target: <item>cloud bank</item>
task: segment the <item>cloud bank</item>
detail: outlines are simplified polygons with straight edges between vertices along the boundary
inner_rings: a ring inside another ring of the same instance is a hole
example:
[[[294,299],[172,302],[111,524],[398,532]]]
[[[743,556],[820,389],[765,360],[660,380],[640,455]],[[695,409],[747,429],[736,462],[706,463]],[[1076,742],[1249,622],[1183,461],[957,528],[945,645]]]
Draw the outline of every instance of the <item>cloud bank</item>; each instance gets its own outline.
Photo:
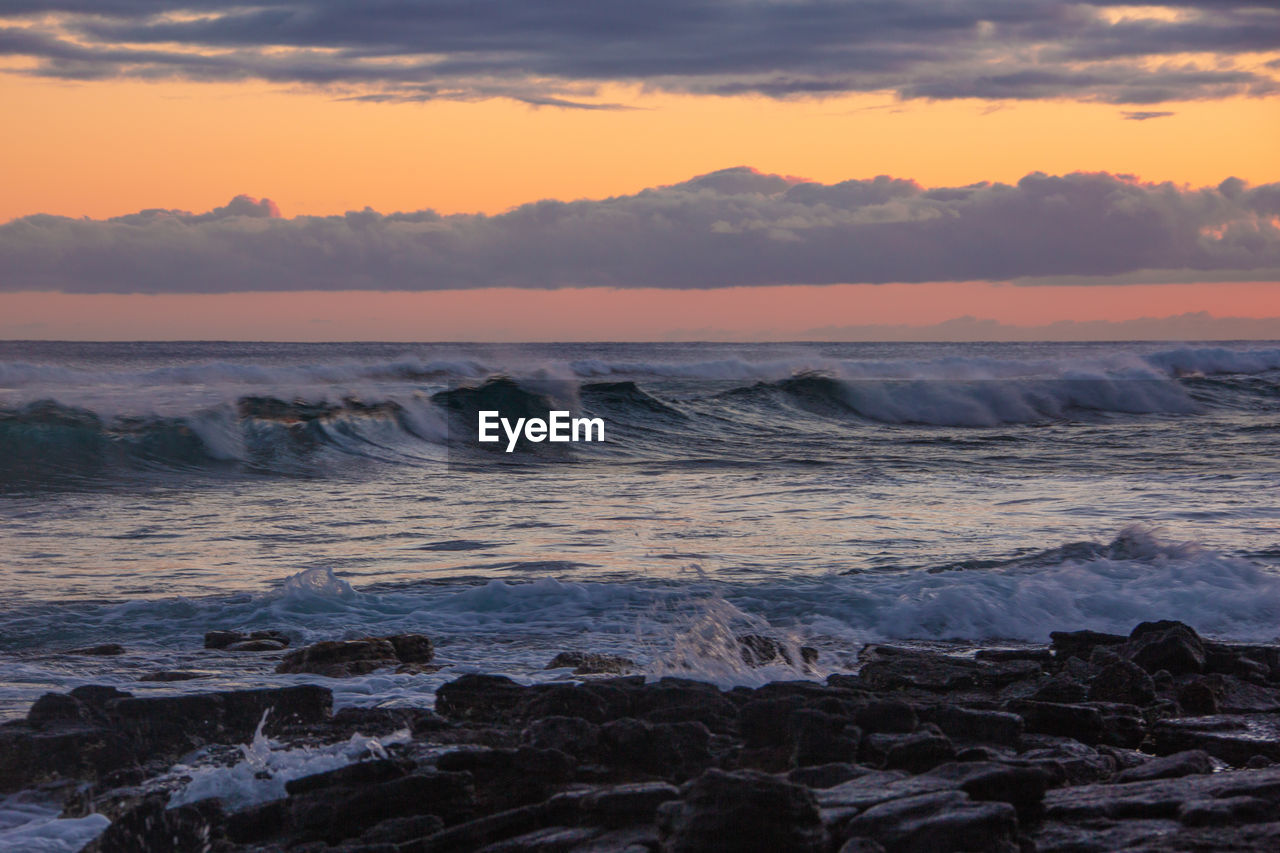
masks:
[[[954,281],[1065,281],[1280,280],[1280,183],[1251,187],[1232,177],[1216,187],[1195,189],[1100,173],[1030,174],[1014,185],[1000,183],[926,189],[911,181],[883,176],[828,185],[765,174],[741,166],[704,175],[683,183],[602,200],[540,201],[497,215],[354,211],[338,216],[281,217],[273,203],[238,196],[225,206],[203,214],[155,209],[102,221],[36,214],[0,225],[0,291],[49,290],[83,293],[198,293],[315,290],[437,290],[474,288],[649,287],[688,289],[761,285]]]
[[[895,92],[900,98],[1073,99],[1126,104],[1273,95],[1280,91],[1274,53],[1280,50],[1280,8],[1259,0],[1169,0],[1140,7],[1111,0],[654,0],[638,4],[587,0],[435,0],[429,3],[370,0],[8,0],[0,4],[0,55],[21,58],[20,73],[75,80],[126,78],[231,81],[248,79],[329,87],[348,97],[380,102],[508,97],[539,105],[609,107],[590,100],[603,82],[632,83],[666,91],[712,95],[819,96],[853,92]]]

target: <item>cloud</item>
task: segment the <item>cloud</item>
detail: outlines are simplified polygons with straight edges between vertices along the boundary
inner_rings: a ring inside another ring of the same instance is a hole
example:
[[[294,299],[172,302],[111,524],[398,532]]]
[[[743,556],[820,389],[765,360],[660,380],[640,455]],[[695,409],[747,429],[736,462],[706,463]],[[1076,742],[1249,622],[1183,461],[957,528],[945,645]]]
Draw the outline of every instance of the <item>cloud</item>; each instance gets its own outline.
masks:
[[[157,209],[101,221],[35,214],[0,225],[0,290],[136,293],[326,290],[433,290],[494,287],[547,288],[586,286],[692,289],[756,285],[998,280],[1027,282],[1161,280],[1264,280],[1280,266],[1280,183],[1251,187],[1234,178],[1200,190],[1102,173],[1029,174],[1018,182],[929,189],[891,177],[823,184],[736,167],[628,196],[568,202],[546,200],[521,206],[499,215],[442,215],[430,210],[385,215],[367,208],[337,216],[280,217],[272,203],[239,196],[226,206],[203,214]]]
[[[1175,113],[1171,111],[1125,111],[1121,113],[1125,120],[1143,121],[1173,116]]]
[[[901,98],[1074,99],[1126,104],[1277,94],[1276,52],[1280,50],[1280,10],[1256,0],[1170,0],[1135,10],[1117,0],[741,0],[652,0],[642,3],[604,3],[593,0],[434,0],[430,3],[350,0],[11,0],[0,6],[0,54],[35,60],[16,72],[78,80],[124,78],[232,81],[251,79],[328,87],[341,97],[388,102],[509,97],[535,105],[610,108],[593,100],[603,82],[631,83],[666,91],[714,95],[758,94],[778,98],[895,91]]]

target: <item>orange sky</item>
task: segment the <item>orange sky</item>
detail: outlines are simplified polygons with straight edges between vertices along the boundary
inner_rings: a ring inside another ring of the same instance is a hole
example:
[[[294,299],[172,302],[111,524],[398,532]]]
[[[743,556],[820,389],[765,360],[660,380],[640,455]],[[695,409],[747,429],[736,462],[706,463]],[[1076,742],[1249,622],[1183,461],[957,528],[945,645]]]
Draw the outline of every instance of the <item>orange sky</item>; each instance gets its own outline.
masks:
[[[0,136],[5,189],[0,195],[0,221],[37,212],[97,218],[157,207],[205,211],[240,193],[275,199],[284,215],[337,213],[367,206],[385,212],[431,208],[444,212],[498,211],[541,198],[568,199],[626,194],[737,164],[829,182],[887,174],[914,179],[927,186],[954,186],[985,180],[1013,181],[1030,172],[1108,171],[1196,185],[1214,185],[1232,175],[1257,184],[1280,179],[1280,112],[1272,99],[1237,99],[1160,105],[1176,115],[1147,121],[1124,121],[1117,106],[1068,102],[897,102],[887,94],[781,101],[758,97],[715,98],[653,94],[607,86],[600,99],[627,102],[635,110],[595,111],[537,108],[500,99],[472,103],[382,104],[344,102],[324,93],[291,91],[261,83],[225,84],[118,82],[88,84],[0,76],[0,115],[22,117]]]

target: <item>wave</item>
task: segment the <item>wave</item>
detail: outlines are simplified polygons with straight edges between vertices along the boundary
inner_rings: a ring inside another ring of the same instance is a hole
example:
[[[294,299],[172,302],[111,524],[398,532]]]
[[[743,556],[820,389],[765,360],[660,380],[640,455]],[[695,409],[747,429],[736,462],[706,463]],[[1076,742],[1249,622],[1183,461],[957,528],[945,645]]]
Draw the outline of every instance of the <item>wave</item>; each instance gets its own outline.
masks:
[[[1275,641],[1280,620],[1280,572],[1273,566],[1190,543],[1166,541],[1144,528],[1127,528],[1111,541],[1075,543],[989,565],[938,571],[896,570],[744,582],[700,578],[695,580],[573,581],[549,576],[522,582],[444,580],[356,589],[327,569],[310,569],[286,580],[272,592],[201,599],[167,599],[113,603],[12,606],[0,613],[0,633],[5,650],[60,648],[69,643],[120,642],[151,648],[198,647],[201,632],[214,629],[272,628],[289,632],[298,642],[369,633],[426,632],[439,641],[444,658],[461,666],[536,671],[550,658],[546,651],[589,643],[591,650],[626,654],[653,668],[670,668],[674,654],[688,653],[691,636],[762,632],[817,645],[828,656],[848,658],[863,641],[881,639],[981,642],[996,640],[1047,642],[1049,631],[1081,629],[1126,633],[1138,622],[1157,618],[1180,619],[1212,637],[1248,641]],[[715,632],[702,623],[709,618],[718,622]]]

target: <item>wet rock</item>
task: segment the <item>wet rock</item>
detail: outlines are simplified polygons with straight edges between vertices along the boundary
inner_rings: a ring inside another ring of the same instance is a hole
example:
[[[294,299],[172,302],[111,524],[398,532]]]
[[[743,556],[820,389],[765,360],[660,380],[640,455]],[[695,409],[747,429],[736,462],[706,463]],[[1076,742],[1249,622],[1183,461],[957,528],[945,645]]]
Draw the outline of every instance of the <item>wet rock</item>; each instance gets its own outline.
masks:
[[[447,825],[468,818],[474,810],[474,795],[470,777],[467,773],[430,772],[413,774],[377,784],[350,787],[332,786],[290,797],[287,803],[287,829],[299,839],[323,840],[331,844],[357,836],[385,821],[396,818],[436,815]]]
[[[1004,762],[966,762],[941,765],[925,774],[930,778],[946,782],[963,791],[974,801],[997,801],[1012,804],[1021,819],[1036,819],[1040,814],[1045,793],[1052,781],[1050,774],[1039,768]]]
[[[659,809],[664,803],[679,799],[680,791],[675,786],[660,782],[649,782],[605,787],[581,793],[561,794],[548,804],[552,811],[558,812],[567,807],[572,808],[575,822],[601,827],[614,828],[640,823],[652,823],[656,818]]]
[[[696,722],[662,723],[655,724],[632,718],[623,718],[606,724],[600,728],[599,738],[601,759],[608,765],[617,767],[625,772],[677,782],[683,781],[705,770],[713,762],[710,748],[711,734],[703,724]]]
[[[919,650],[872,644],[864,648],[859,657],[865,662],[859,673],[860,682],[873,690],[916,689],[937,692],[946,692],[980,687],[995,688],[1038,676],[1043,672],[1035,661],[1019,660],[1001,662],[981,661]]]
[[[826,849],[826,836],[813,795],[803,787],[754,771],[729,772],[711,769],[685,786],[681,800],[665,803],[657,813],[662,852],[667,853],[693,853],[712,849],[726,853],[746,853],[763,850],[784,850],[796,853],[823,853]]]
[[[812,709],[798,709],[790,717],[791,737],[794,747],[791,764],[795,767],[801,767],[838,762],[856,761],[861,735],[858,727],[848,725],[847,718]]]
[[[871,702],[857,710],[855,720],[859,728],[868,733],[911,733],[920,725],[915,708],[906,702],[891,700],[878,700]]]
[[[268,728],[273,729],[282,725],[314,724],[326,720],[332,711],[332,692],[315,684],[287,687],[168,696],[115,699],[108,704],[107,711],[115,728],[142,744],[164,753],[197,748],[209,743],[242,743],[251,740],[257,727],[269,713]]]
[[[367,638],[360,640],[338,641],[322,641],[287,654],[275,670],[279,673],[311,673],[333,678],[342,678],[365,674],[380,668],[394,665],[399,662],[394,646],[386,639]]]
[[[1058,784],[1077,785],[1110,778],[1115,770],[1115,759],[1073,739],[1046,735],[1024,735],[1021,741],[1022,751],[1018,757],[1021,764],[1037,767],[1051,774]]]
[[[1051,790],[1044,797],[1047,818],[1067,821],[1104,819],[1176,819],[1181,806],[1187,802],[1242,796],[1255,796],[1266,800],[1274,806],[1280,799],[1280,769],[1233,771],[1120,784],[1095,784]]]
[[[1274,820],[1276,816],[1275,803],[1258,797],[1250,796],[1236,796],[1217,799],[1195,800],[1183,803],[1178,808],[1177,819],[1186,826],[1235,826],[1241,824]]]
[[[71,723],[95,723],[97,716],[87,704],[68,694],[46,693],[37,699],[28,710],[26,722],[29,726],[39,729],[52,725]]]
[[[1155,701],[1156,695],[1155,685],[1150,676],[1144,669],[1129,661],[1118,660],[1103,668],[1089,685],[1088,699],[1092,701],[1124,703],[1139,706],[1145,706]]]
[[[1201,750],[1189,750],[1153,759],[1142,764],[1122,771],[1116,774],[1114,781],[1118,783],[1136,782],[1167,778],[1175,778],[1195,774],[1212,773],[1214,768],[1213,762],[1209,754]]]
[[[123,768],[136,767],[139,756],[134,744],[122,734],[98,725],[77,723],[64,720],[59,725],[47,721],[41,730],[25,726],[0,726],[0,793],[8,793],[57,779],[79,779],[95,781]]]
[[[576,762],[571,756],[561,751],[525,746],[515,749],[468,748],[439,755],[436,766],[441,771],[469,774],[474,783],[477,801],[482,808],[489,811],[497,811],[538,802],[549,797],[573,778]]]
[[[285,783],[285,791],[291,795],[298,795],[330,787],[353,787],[377,784],[408,775],[412,769],[412,765],[407,762],[387,759],[358,762],[328,771],[294,779]]]
[[[1032,700],[1016,700],[1008,704],[1008,710],[1022,717],[1027,732],[1071,738],[1086,743],[1097,743],[1103,732],[1103,721],[1101,713],[1095,708],[1086,705],[1048,702]]]
[[[515,709],[526,697],[527,689],[506,676],[468,674],[439,687],[436,696],[436,708],[444,716],[455,719],[486,722],[499,722],[512,719]]]
[[[1183,713],[1194,716],[1205,716],[1216,715],[1220,711],[1217,694],[1208,683],[1201,679],[1197,679],[1181,686],[1178,690],[1177,697],[1177,703]]]
[[[592,692],[573,685],[551,685],[531,688],[516,710],[516,715],[527,720],[550,716],[578,717],[596,723],[604,722],[608,718],[609,706],[606,700]]]
[[[522,733],[522,742],[539,749],[554,749],[585,760],[594,756],[599,744],[599,726],[579,717],[549,716],[532,721]]]
[[[804,699],[796,695],[777,698],[755,699],[744,704],[740,709],[738,715],[738,728],[746,747],[753,749],[774,746],[781,746],[787,743],[791,729],[791,715],[804,706]]]
[[[624,657],[614,655],[582,652],[564,652],[556,655],[545,669],[572,668],[575,675],[609,674],[621,674],[635,669],[635,662]]]
[[[989,744],[1015,745],[1024,732],[1024,720],[1017,714],[999,711],[979,710],[949,705],[942,705],[927,709],[923,713],[923,719],[934,724],[945,734],[954,739],[981,742]]]
[[[975,654],[976,660],[1000,662],[1027,660],[1043,665],[1048,664],[1053,661],[1053,651],[1048,648],[1002,648],[1000,649],[980,649]]]
[[[1050,636],[1055,659],[1061,662],[1073,657],[1085,661],[1089,660],[1095,648],[1102,647],[1109,648],[1121,646],[1128,639],[1121,635],[1109,634],[1086,630],[1065,632],[1051,632]]]
[[[855,764],[840,762],[797,768],[787,774],[788,781],[815,789],[831,788],[870,772],[869,769]]]
[[[427,636],[418,634],[398,634],[383,638],[391,644],[395,652],[395,656],[401,663],[410,664],[421,664],[430,663],[434,657],[434,644]]]
[[[846,831],[853,836],[870,837],[883,846],[887,853],[955,853],[978,850],[994,853],[1016,853],[1017,819],[1014,807],[1002,802],[973,803],[962,791],[947,791],[894,800],[874,806],[847,823]]]
[[[68,650],[66,654],[89,656],[117,656],[125,653],[125,649],[122,645],[114,643],[108,643]]]
[[[1065,675],[1059,675],[1050,679],[1036,689],[1028,698],[1035,701],[1062,704],[1073,704],[1082,702],[1087,699],[1088,691],[1084,685],[1075,679]]]
[[[635,715],[651,722],[700,722],[712,731],[724,733],[732,730],[739,710],[713,685],[688,679],[664,678],[637,692],[633,701]]]
[[[949,739],[943,735],[930,731],[921,730],[912,734],[906,735],[887,750],[883,765],[884,769],[902,769],[912,773],[920,773],[952,760],[955,754],[954,747]]]
[[[1124,655],[1149,673],[1165,669],[1174,675],[1203,672],[1206,664],[1206,652],[1203,642],[1194,629],[1180,622],[1166,620],[1154,622],[1145,622],[1135,627],[1124,647]]]
[[[743,634],[736,638],[743,661],[747,666],[754,667],[776,664],[795,665],[795,660],[792,652],[786,644],[768,636],[756,634]],[[817,662],[819,655],[817,649],[801,645],[798,649],[800,661],[805,664],[812,664]]]
[[[360,842],[367,845],[382,844],[396,845],[432,835],[444,829],[444,822],[439,816],[428,814],[414,816],[393,818],[379,822],[363,832],[359,837]]]
[[[1272,715],[1229,715],[1167,719],[1158,721],[1150,728],[1154,751],[1162,755],[1198,749],[1233,766],[1242,767],[1256,755],[1264,756],[1274,761],[1280,761],[1280,722]]]
[[[174,809],[166,808],[167,797],[159,795],[147,797],[135,807],[113,820],[102,835],[84,848],[82,853],[140,853],[165,850],[198,851],[209,850],[219,834],[217,828],[221,823],[221,814],[217,804],[207,802]]]

